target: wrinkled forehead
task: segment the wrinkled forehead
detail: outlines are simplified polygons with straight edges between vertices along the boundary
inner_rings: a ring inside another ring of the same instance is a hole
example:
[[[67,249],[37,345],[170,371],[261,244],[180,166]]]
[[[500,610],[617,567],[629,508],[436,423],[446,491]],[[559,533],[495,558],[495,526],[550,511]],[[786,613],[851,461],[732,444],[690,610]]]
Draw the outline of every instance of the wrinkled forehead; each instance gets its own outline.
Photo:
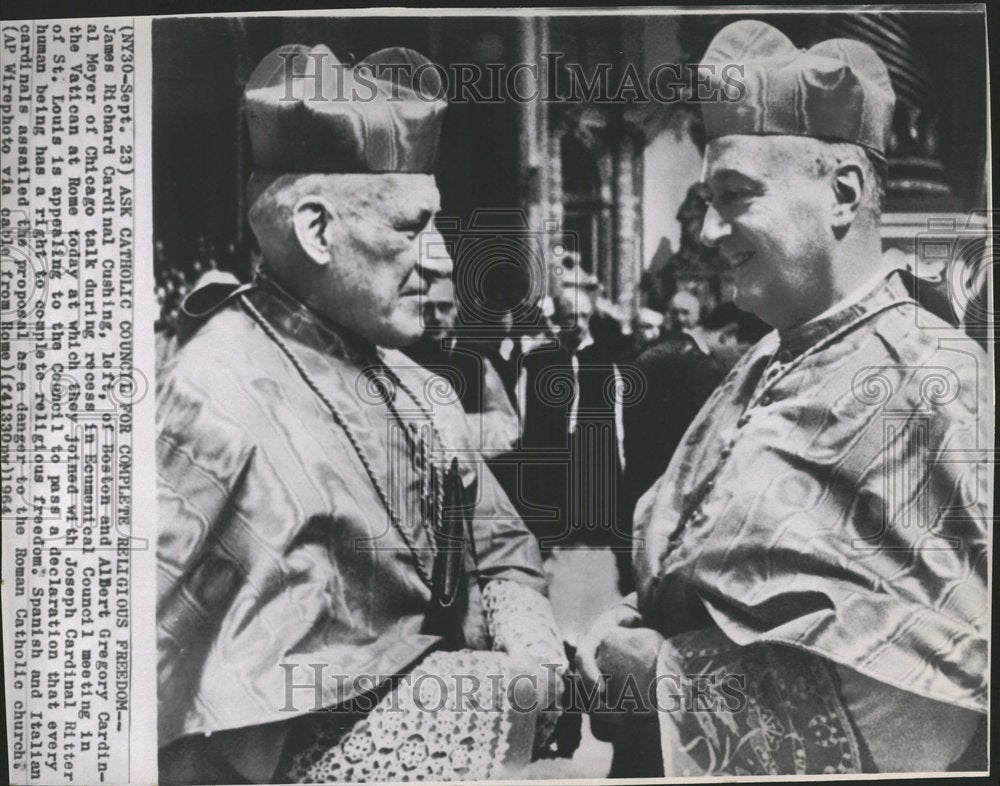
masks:
[[[731,177],[742,177],[758,180],[776,179],[807,171],[811,155],[815,157],[816,141],[807,137],[787,135],[765,135],[733,134],[710,140],[706,146],[703,160],[702,181],[709,184]]]
[[[440,196],[433,175],[391,173],[393,174],[351,174],[326,176],[328,189],[342,202],[375,211],[384,210],[392,214],[407,212],[438,211],[440,207]]]
[[[392,173],[388,174],[311,174],[281,175],[267,187],[265,194],[272,195],[275,206],[291,210],[302,200],[320,196],[343,218],[353,218],[392,223],[398,221],[414,222],[422,216],[433,216],[441,207],[441,199],[433,175]]]

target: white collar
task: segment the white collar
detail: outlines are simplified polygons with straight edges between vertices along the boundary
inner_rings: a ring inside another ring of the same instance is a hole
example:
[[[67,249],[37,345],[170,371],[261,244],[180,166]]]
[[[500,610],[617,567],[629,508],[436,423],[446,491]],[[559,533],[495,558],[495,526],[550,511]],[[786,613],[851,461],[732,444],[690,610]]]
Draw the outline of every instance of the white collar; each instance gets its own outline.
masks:
[[[864,284],[854,289],[845,296],[836,302],[820,314],[802,324],[807,325],[821,320],[833,314],[838,313],[849,306],[859,301],[872,291],[876,285],[886,277],[887,272],[879,269],[876,273],[866,280]]]

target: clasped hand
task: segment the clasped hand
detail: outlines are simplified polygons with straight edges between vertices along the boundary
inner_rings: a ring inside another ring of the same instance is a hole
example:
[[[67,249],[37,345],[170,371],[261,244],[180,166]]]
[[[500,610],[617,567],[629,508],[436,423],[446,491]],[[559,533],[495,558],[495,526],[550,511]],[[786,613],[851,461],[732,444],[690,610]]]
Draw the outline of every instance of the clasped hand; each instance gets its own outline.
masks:
[[[657,631],[644,626],[641,615],[634,605],[634,596],[630,596],[600,615],[581,640],[577,651],[576,664],[586,694],[593,697],[592,706],[600,709],[601,719],[616,723],[637,712],[650,712],[655,705],[649,693],[654,683],[658,650],[664,639]]]

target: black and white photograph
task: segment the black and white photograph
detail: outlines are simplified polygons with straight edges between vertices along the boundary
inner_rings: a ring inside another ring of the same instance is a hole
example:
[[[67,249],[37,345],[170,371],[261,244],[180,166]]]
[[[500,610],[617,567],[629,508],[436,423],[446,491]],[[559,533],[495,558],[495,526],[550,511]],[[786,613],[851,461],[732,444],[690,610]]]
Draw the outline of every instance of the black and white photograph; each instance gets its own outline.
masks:
[[[986,650],[986,474],[936,456],[991,445],[980,261],[940,252],[941,237],[906,237],[929,214],[957,215],[956,236],[986,203],[984,17],[976,12],[758,15],[178,19],[154,22],[154,216],[158,302],[158,612],[160,776],[163,783],[749,775],[975,770],[985,766]]]
[[[12,783],[144,782],[148,771],[159,784],[696,781],[898,775],[970,779],[990,772],[991,578],[995,443],[992,167],[986,6],[645,9],[396,9],[207,14],[3,25],[4,151],[4,392],[19,436],[5,442],[4,510],[18,516],[4,543],[5,666]]]

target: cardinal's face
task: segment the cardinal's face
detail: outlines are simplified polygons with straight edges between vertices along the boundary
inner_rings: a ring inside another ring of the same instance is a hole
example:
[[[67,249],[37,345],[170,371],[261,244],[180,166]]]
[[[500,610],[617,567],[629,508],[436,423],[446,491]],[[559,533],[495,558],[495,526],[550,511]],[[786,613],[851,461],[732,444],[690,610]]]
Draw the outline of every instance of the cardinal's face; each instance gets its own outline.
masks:
[[[335,191],[325,194],[332,211],[326,231],[329,257],[321,278],[323,290],[320,299],[324,315],[375,344],[386,347],[404,346],[417,341],[424,329],[422,306],[433,284],[451,274],[452,264],[443,239],[434,226],[434,218],[440,207],[439,193],[432,176],[415,174],[391,175],[337,175]]]

